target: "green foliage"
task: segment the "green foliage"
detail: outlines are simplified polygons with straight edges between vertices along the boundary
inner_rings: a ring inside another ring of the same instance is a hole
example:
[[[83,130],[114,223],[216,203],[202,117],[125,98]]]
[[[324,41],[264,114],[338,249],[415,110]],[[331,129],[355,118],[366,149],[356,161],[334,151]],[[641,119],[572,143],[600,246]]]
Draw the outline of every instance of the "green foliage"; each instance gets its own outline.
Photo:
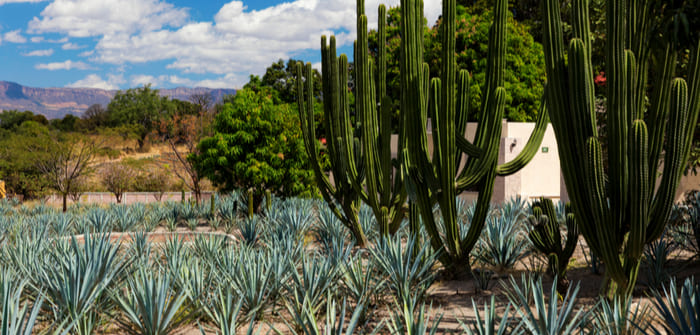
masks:
[[[31,121],[36,122],[45,126],[49,124],[48,120],[42,115],[37,115],[29,111],[20,112],[16,110],[8,110],[0,112],[0,128],[8,130],[15,130],[22,125],[25,121]]]
[[[129,334],[156,335],[165,335],[174,333],[179,326],[189,320],[191,312],[181,309],[187,297],[187,291],[173,287],[172,280],[169,274],[158,274],[154,275],[149,271],[140,271],[133,277],[128,280],[127,292],[123,298],[121,294],[115,295],[119,307],[125,315],[125,320],[119,319],[119,323],[123,331]]]
[[[590,313],[584,309],[576,309],[576,301],[580,286],[569,287],[565,295],[560,295],[557,291],[556,280],[552,285],[548,295],[545,289],[541,277],[534,279],[523,275],[519,284],[512,276],[510,280],[511,286],[506,289],[506,293],[521,319],[521,325],[524,333],[536,335],[563,335],[572,334],[587,322]],[[534,301],[534,309],[530,302]]]
[[[698,334],[700,331],[700,285],[692,277],[686,279],[678,292],[676,279],[671,281],[668,288],[664,288],[662,292],[654,291],[654,304],[657,312],[662,318],[664,322],[662,326],[665,334],[684,335]],[[663,334],[659,329],[654,329],[654,334]]]
[[[259,206],[267,189],[279,196],[308,195],[313,192],[312,174],[306,167],[306,154],[297,117],[288,105],[278,105],[274,103],[270,89],[263,88],[259,91],[245,89],[238,91],[232,102],[224,105],[214,121],[213,127],[215,132],[214,136],[202,139],[199,145],[199,153],[189,157],[196,169],[211,180],[216,186],[225,191],[237,189],[253,189],[255,209]]]
[[[505,116],[509,121],[532,122],[537,118],[545,80],[543,47],[530,35],[528,26],[509,18],[507,24],[507,47],[505,80],[506,96],[506,107]],[[456,62],[458,69],[469,71],[473,76],[470,89],[470,109],[474,113],[469,117],[472,121],[477,115],[484,98],[481,91],[486,79],[487,58],[489,39],[489,28],[494,18],[493,12],[489,9],[475,14],[458,6],[456,34]],[[387,28],[387,93],[395,100],[393,105],[397,106],[400,95],[399,69],[400,43],[399,31],[400,23],[400,8],[388,9]],[[442,47],[441,20],[433,28],[424,27],[425,45],[425,61],[430,65],[431,77],[440,77]],[[376,57],[378,49],[378,35],[376,31],[371,31],[369,37],[370,52]]]
[[[6,182],[6,187],[8,194],[19,194],[23,195],[25,199],[35,199],[40,197],[47,193],[50,186],[48,180],[42,177],[42,173],[35,164],[37,159],[41,159],[36,155],[30,154],[27,149],[31,146],[47,142],[50,138],[50,131],[46,126],[34,121],[27,121],[22,123],[14,130],[0,137],[0,179]]]
[[[527,26],[509,18],[507,22],[506,43],[507,53],[505,57],[505,63],[504,86],[506,90],[506,99],[505,116],[509,121],[520,122],[534,122],[537,117],[541,97],[543,97],[545,78],[543,46],[535,41],[528,31]],[[480,110],[483,99],[481,88],[485,85],[488,54],[489,30],[495,17],[490,9],[479,14],[470,14],[466,11],[458,12],[457,18],[456,53],[456,59],[458,70],[468,70],[472,75],[470,91],[470,110],[475,112],[469,119],[474,119],[477,115],[476,111]],[[431,69],[431,76],[436,77],[440,76],[442,46],[440,29],[441,21],[427,33],[425,58]]]
[[[151,89],[149,85],[142,87],[118,92],[109,104],[107,108],[106,124],[111,127],[122,127],[124,134],[133,133],[136,137],[138,141],[139,149],[143,148],[146,138],[155,128],[159,120],[165,117],[172,115],[175,111],[177,106],[166,97],[160,97],[157,90]]]
[[[268,67],[265,73],[260,81],[252,81],[243,88],[254,88],[250,86],[259,85],[269,87],[276,92],[276,98],[282,103],[293,103],[297,101],[297,90],[296,67],[298,63],[303,65],[304,61],[289,59],[285,65],[284,61],[281,59]],[[314,91],[314,97],[321,98],[321,74],[316,70],[313,71]]]

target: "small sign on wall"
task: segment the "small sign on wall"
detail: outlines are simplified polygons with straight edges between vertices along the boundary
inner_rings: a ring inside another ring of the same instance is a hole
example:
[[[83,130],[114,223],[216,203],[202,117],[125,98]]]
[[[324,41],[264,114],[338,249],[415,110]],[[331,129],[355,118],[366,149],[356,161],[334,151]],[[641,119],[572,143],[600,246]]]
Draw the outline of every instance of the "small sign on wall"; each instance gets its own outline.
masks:
[[[549,152],[549,148],[547,147],[542,147],[541,149],[542,153],[547,153]]]

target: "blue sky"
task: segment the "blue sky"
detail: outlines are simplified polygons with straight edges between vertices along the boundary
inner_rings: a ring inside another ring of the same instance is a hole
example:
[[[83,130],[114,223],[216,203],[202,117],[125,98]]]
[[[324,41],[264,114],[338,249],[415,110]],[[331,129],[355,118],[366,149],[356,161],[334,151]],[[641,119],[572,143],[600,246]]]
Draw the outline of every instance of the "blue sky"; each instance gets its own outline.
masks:
[[[0,79],[36,87],[90,87],[108,89],[123,89],[151,83],[158,88],[187,87],[238,88],[245,84],[251,74],[262,75],[267,66],[279,59],[295,58],[318,64],[320,35],[335,34],[343,52],[349,53],[355,34],[355,0],[247,0],[239,1],[203,0],[0,0]],[[370,22],[376,22],[376,9],[379,2],[395,6],[400,0],[365,0]],[[440,10],[440,0],[425,0],[428,20],[434,22]]]

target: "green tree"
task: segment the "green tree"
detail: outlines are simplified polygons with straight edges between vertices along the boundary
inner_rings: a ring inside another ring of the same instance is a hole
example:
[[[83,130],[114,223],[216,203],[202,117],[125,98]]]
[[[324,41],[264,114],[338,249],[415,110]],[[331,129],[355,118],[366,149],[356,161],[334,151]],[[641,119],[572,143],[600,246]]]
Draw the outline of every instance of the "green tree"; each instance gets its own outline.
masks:
[[[160,97],[157,90],[151,89],[149,84],[143,87],[135,89],[129,89],[125,92],[119,91],[108,105],[107,124],[112,127],[122,127],[135,135],[138,143],[139,150],[142,150],[145,144],[146,138],[155,128],[159,120],[165,117],[172,115],[178,106],[166,97]]]
[[[310,194],[313,190],[313,174],[306,166],[307,155],[304,146],[296,111],[286,104],[275,104],[271,88],[262,88],[257,91],[248,88],[238,91],[231,101],[223,106],[213,122],[214,136],[203,139],[199,144],[199,153],[192,154],[189,158],[197,170],[210,179],[216,186],[225,191],[237,189],[253,189],[254,205],[258,209],[267,189],[276,195],[287,196]]]
[[[260,81],[251,83],[251,85],[258,85],[272,88],[277,94],[277,98],[283,103],[293,103],[297,101],[295,68],[297,63],[304,64],[303,61],[289,59],[286,63],[281,59],[268,67],[265,73]],[[321,74],[316,70],[313,71],[314,91],[314,97],[321,98]]]
[[[506,90],[506,118],[511,121],[523,121],[532,122],[536,119],[545,80],[544,57],[541,44],[537,43],[530,34],[528,26],[522,24],[509,17],[507,25],[507,45],[505,86]],[[457,68],[461,70],[468,70],[472,75],[470,94],[470,110],[475,112],[481,109],[481,89],[484,85],[485,79],[489,28],[493,19],[492,11],[486,8],[475,14],[460,5],[457,16],[456,53]],[[400,13],[398,8],[391,8],[387,14],[387,95],[394,97],[395,111],[398,107],[398,97],[400,97],[399,75],[400,39],[399,33]],[[431,77],[440,77],[442,47],[440,30],[441,20],[432,28],[425,27],[425,61],[430,65]],[[376,56],[377,48],[377,31],[371,31],[369,38],[370,52]],[[469,120],[474,120],[474,114]]]
[[[54,128],[60,131],[65,132],[74,132],[83,126],[81,125],[82,121],[81,119],[71,114],[67,114],[61,119],[54,119],[50,120],[50,125]]]
[[[0,178],[6,182],[7,193],[21,195],[26,199],[36,199],[46,194],[49,188],[49,183],[42,175],[41,171],[36,166],[36,158],[26,150],[28,147],[33,145],[37,142],[48,141],[50,134],[48,127],[40,123],[33,121],[25,121],[13,131],[4,131],[0,136]]]
[[[20,112],[16,110],[10,110],[6,111],[2,111],[0,114],[0,128],[8,130],[15,130],[25,122],[28,121],[33,121],[42,125],[48,125],[49,121],[44,116],[39,114],[35,114],[29,111]]]

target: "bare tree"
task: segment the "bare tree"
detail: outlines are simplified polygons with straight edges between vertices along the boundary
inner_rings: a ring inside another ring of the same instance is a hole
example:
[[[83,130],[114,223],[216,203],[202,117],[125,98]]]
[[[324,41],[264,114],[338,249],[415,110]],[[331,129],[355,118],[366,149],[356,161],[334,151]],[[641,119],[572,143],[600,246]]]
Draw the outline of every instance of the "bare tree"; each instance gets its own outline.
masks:
[[[138,179],[139,186],[136,189],[147,192],[152,192],[155,199],[160,202],[165,193],[171,188],[171,181],[169,176],[163,168],[152,168],[142,172]]]
[[[175,115],[172,119],[161,122],[162,133],[165,134],[164,139],[169,145],[170,151],[161,155],[162,162],[171,166],[173,172],[194,195],[197,204],[201,203],[202,193],[202,185],[203,177],[188,159],[188,155],[195,154],[199,151],[197,147],[200,139],[208,134],[209,126],[210,122],[209,113],[201,113],[197,116],[191,115]]]
[[[200,114],[205,113],[209,113],[212,108],[213,108],[214,104],[214,98],[211,93],[207,92],[208,93],[197,93],[193,94],[189,97],[189,101],[193,104],[198,106],[198,113]]]
[[[71,200],[75,203],[78,203],[83,194],[89,190],[89,184],[86,176],[81,176],[75,180],[71,191],[68,195]]]
[[[134,178],[136,177],[136,171],[132,168],[122,163],[118,162],[116,163],[109,163],[104,169],[102,173],[101,180],[107,190],[115,195],[117,203],[121,203],[124,193],[128,191],[132,187]]]
[[[44,141],[38,141],[29,146],[27,150],[35,154],[36,166],[46,180],[49,185],[62,196],[62,207],[64,213],[67,209],[67,198],[78,186],[77,180],[87,175],[91,174],[94,170],[92,165],[98,146],[92,139],[71,135],[61,138],[55,137],[51,137]]]

